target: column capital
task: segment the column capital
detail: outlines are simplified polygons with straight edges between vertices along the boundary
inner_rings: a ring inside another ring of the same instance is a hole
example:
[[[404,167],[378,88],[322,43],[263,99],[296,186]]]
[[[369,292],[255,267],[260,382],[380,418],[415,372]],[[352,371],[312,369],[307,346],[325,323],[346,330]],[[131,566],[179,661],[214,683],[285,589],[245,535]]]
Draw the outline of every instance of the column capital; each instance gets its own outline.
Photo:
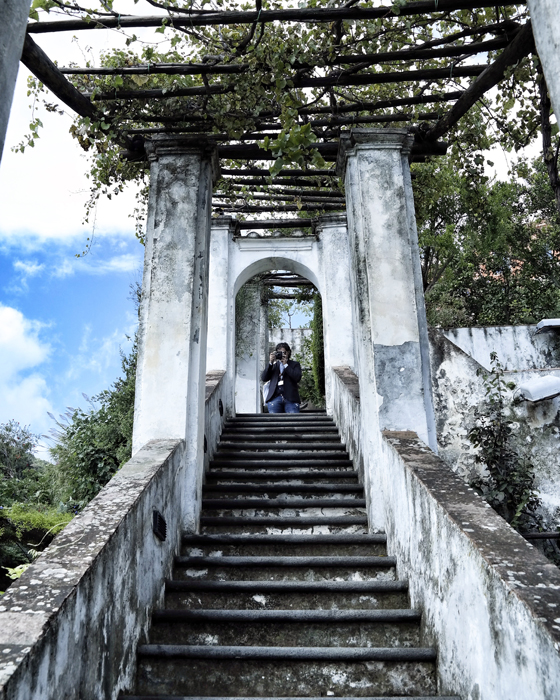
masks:
[[[339,148],[336,166],[337,175],[344,178],[348,156],[354,155],[360,150],[398,150],[404,155],[409,155],[414,141],[414,136],[405,128],[378,129],[370,128],[357,128],[341,134],[339,140]]]
[[[333,213],[331,214],[325,214],[318,217],[316,225],[316,231],[318,235],[326,229],[333,229],[347,228],[347,217],[346,213]]]
[[[209,160],[212,170],[212,178],[213,184],[217,180],[220,170],[217,148],[215,141],[207,137],[170,137],[166,135],[160,135],[145,143],[145,147],[150,163],[157,162],[161,157],[188,155],[198,155]]]
[[[223,216],[218,216],[211,219],[211,229],[227,229],[231,233],[235,233],[237,226],[237,219],[232,216],[222,215]]]

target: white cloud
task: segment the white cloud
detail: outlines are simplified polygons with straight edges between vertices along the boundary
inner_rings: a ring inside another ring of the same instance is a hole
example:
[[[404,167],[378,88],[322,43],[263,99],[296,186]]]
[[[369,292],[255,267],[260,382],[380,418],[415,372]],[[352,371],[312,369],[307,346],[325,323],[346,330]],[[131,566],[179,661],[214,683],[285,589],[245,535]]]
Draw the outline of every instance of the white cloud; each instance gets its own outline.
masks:
[[[22,273],[23,277],[32,277],[37,275],[43,271],[45,267],[45,264],[40,264],[36,262],[16,260],[13,265],[14,269]]]
[[[141,265],[141,254],[123,254],[104,260],[98,260],[86,257],[81,258],[65,259],[53,269],[53,276],[63,278],[71,276],[77,273],[83,274],[102,275],[117,272],[117,273],[136,272]]]
[[[6,422],[12,418],[24,425],[30,425],[33,432],[45,432],[50,426],[46,411],[53,411],[49,397],[49,390],[46,380],[36,369],[48,359],[51,347],[39,337],[44,324],[28,319],[16,309],[0,304],[0,422]]]

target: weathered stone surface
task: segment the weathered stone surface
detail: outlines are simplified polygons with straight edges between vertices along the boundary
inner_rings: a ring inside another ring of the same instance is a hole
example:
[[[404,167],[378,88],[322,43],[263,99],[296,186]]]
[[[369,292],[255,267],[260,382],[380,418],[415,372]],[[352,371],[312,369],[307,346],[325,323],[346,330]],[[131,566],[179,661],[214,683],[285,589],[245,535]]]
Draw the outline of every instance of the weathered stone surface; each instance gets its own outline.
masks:
[[[30,0],[0,0],[0,94],[2,98],[0,102],[0,161],[1,161],[5,138],[16,80],[21,56],[30,4]]]
[[[427,335],[419,264],[417,239],[407,158],[413,140],[406,129],[354,129],[341,137],[337,169],[345,177],[350,245],[353,267],[353,294],[356,341],[356,359],[353,364],[361,384],[365,388],[363,406],[367,422],[394,429],[415,429],[433,448],[437,449],[430,393]],[[379,397],[376,405],[369,406],[368,394]],[[367,375],[370,365],[375,369],[375,383]],[[398,389],[404,383],[407,392]]]
[[[10,588],[0,601],[0,697],[12,700],[69,700],[94,697],[108,700],[116,697],[120,689],[132,684],[134,670],[133,659],[137,643],[145,634],[151,609],[164,596],[160,580],[170,573],[174,554],[179,549],[180,493],[182,442],[175,440],[150,442],[129,461],[88,506],[65,528],[32,566]],[[162,543],[152,533],[152,512],[155,507],[163,514],[168,523],[168,539]]]
[[[555,348],[558,341],[553,337],[537,341],[529,346],[527,327],[488,329],[457,329],[444,333],[430,328],[430,342],[434,401],[440,455],[449,466],[466,481],[483,472],[483,467],[474,460],[477,452],[468,439],[468,433],[475,420],[474,410],[485,403],[486,397],[483,379],[484,368],[472,357],[448,338],[456,338],[465,349],[481,360],[493,349],[504,348],[503,359],[511,367],[515,360],[514,348],[519,347],[518,360],[521,367],[532,360],[536,363],[555,362]],[[505,415],[513,424],[515,437],[521,451],[534,465],[536,478],[535,485],[542,502],[542,513],[548,528],[555,529],[560,519],[560,480],[558,473],[560,446],[560,398],[549,399],[533,404],[529,402],[513,403],[514,388],[506,391]],[[542,376],[543,371],[511,371],[504,378],[518,385],[531,377]],[[560,370],[550,370],[555,374],[560,374]]]
[[[530,12],[535,40],[539,56],[542,63],[548,88],[556,116],[560,115],[560,17],[556,0],[528,0],[528,5]]]
[[[440,692],[455,692],[466,698],[485,700],[544,700],[560,696],[560,571],[505,523],[483,500],[411,433],[385,432],[383,467],[378,474],[387,503],[387,532],[390,553],[397,556],[399,577],[408,577],[412,605],[424,610],[424,643],[437,639]]]

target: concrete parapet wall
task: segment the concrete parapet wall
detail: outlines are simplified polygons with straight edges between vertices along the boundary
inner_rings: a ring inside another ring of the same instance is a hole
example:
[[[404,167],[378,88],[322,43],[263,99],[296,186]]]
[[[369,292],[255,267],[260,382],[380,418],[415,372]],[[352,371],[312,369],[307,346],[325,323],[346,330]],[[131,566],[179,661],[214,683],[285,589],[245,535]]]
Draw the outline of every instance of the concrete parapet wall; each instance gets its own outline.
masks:
[[[227,397],[231,396],[226,385],[227,379],[225,370],[211,370],[206,373],[205,421],[205,430],[206,446],[205,461],[207,466],[209,460],[212,459],[218,444],[226,416],[232,414],[232,407],[227,405]],[[222,408],[222,414],[220,411],[220,401]]]
[[[520,536],[411,432],[385,432],[378,479],[388,508],[386,525],[390,555],[397,556],[399,577],[409,579],[411,605],[423,611],[424,643],[438,643],[439,692],[459,695],[465,700],[546,700],[560,697],[560,571]]]
[[[132,686],[137,644],[145,638],[152,608],[163,601],[163,579],[170,575],[174,556],[179,549],[184,442],[177,440],[153,440],[139,450],[82,512],[73,519],[38,559],[10,588],[0,601],[0,699],[5,700],[113,700],[121,690]],[[167,520],[167,539],[162,543],[152,532],[152,515],[156,508]]]
[[[486,369],[490,369],[490,353],[496,352],[499,360],[507,371],[514,372],[554,369],[560,368],[560,335],[556,332],[545,332],[535,336],[536,326],[526,325],[508,326],[458,328],[441,331],[441,333],[467,354]]]
[[[475,461],[477,451],[468,440],[468,434],[475,422],[475,409],[486,402],[486,392],[483,377],[477,372],[484,369],[473,357],[438,330],[430,328],[430,342],[433,392],[439,450],[439,454],[452,469],[466,481],[481,473],[483,467]],[[509,391],[505,407],[506,418],[512,421],[513,435],[519,450],[535,467],[535,486],[542,503],[542,510],[546,526],[554,530],[560,520],[560,478],[558,473],[560,446],[560,397],[533,403],[529,402],[513,403],[514,389]],[[517,385],[533,377],[544,375],[542,371],[527,370],[508,373],[505,378]],[[525,327],[510,327],[511,332],[497,334],[497,338],[523,337]],[[459,333],[459,340],[469,337],[476,338],[478,334]],[[488,329],[488,338],[494,337],[492,332],[505,329]],[[547,372],[560,377],[560,369],[551,370]],[[461,331],[482,331],[485,329],[457,329]],[[549,337],[548,342],[554,342],[555,337]]]

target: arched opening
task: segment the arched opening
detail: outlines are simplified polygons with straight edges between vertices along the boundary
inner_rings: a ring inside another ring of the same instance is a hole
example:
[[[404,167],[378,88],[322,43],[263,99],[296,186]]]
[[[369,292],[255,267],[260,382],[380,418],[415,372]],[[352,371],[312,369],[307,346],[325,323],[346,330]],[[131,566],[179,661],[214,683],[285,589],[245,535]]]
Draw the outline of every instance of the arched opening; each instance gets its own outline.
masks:
[[[269,355],[279,343],[287,343],[291,349],[291,359],[301,364],[302,378],[298,385],[302,410],[314,410],[325,407],[325,377],[322,299],[316,284],[309,278],[315,276],[301,264],[284,261],[284,268],[278,268],[279,259],[269,259],[260,261],[242,274],[235,298],[235,413],[250,413],[267,411],[260,375],[269,362]],[[308,275],[293,270],[297,267]],[[255,273],[255,266],[261,269]]]

